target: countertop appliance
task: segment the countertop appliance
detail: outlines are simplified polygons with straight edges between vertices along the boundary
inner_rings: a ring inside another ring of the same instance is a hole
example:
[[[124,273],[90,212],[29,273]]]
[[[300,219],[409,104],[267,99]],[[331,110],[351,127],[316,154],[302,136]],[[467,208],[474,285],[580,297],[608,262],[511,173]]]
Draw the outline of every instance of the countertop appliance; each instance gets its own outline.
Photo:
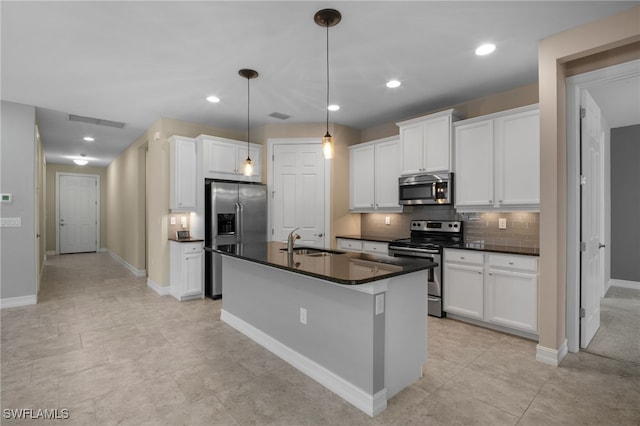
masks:
[[[236,245],[240,248],[242,243],[251,243],[267,241],[267,186],[262,184],[205,179],[205,295],[212,298],[221,298],[222,292],[221,255],[211,250],[219,245]]]
[[[399,205],[419,205],[442,204],[451,204],[453,199],[453,173],[437,173],[433,174],[418,174],[399,177]]]
[[[433,269],[429,270],[428,281],[427,311],[429,315],[440,317],[447,316],[442,307],[442,298],[445,290],[442,270],[442,256],[444,248],[459,247],[463,240],[463,221],[412,220],[410,224],[411,238],[395,240],[389,243],[389,255],[427,258],[439,264]]]

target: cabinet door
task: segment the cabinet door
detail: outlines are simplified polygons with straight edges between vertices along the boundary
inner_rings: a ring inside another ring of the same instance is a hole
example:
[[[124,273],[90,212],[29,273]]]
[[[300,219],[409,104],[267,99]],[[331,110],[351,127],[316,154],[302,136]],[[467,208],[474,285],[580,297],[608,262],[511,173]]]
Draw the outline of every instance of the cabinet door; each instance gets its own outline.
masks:
[[[483,269],[482,267],[445,263],[443,281],[444,311],[457,314],[476,319],[482,320],[484,316],[484,286]]]
[[[223,173],[231,175],[236,175],[238,172],[237,160],[238,156],[238,146],[232,143],[221,141],[216,141],[206,140],[207,150],[206,149],[207,156],[205,160],[206,173]]]
[[[493,130],[493,120],[488,120],[459,126],[455,129],[455,168],[456,172],[455,179],[455,206],[494,206],[494,168],[493,159],[494,155]]]
[[[491,268],[490,267],[486,283],[486,321],[525,331],[537,333],[537,274],[516,272]]]
[[[424,172],[436,172],[449,171],[451,167],[450,162],[450,141],[451,115],[441,117],[430,120],[424,123],[423,131],[424,151],[423,156]]]
[[[372,210],[375,206],[375,173],[374,169],[375,165],[375,152],[374,145],[370,145],[363,147],[350,149],[350,210],[363,209]]]
[[[512,205],[539,205],[540,160],[539,115],[538,109],[502,117],[495,120],[496,140],[496,194],[499,204],[507,206]]]
[[[401,174],[409,174],[422,172],[424,168],[423,161],[423,124],[420,123],[401,127],[400,131],[401,149]]]
[[[398,203],[399,199],[398,188],[398,179],[400,175],[400,151],[399,140],[380,143],[375,146],[375,209],[388,209],[392,208],[401,209],[401,207]]]
[[[337,238],[337,244],[338,248],[347,251],[361,252],[363,248],[362,240],[345,239],[341,238]]]
[[[203,254],[201,253],[185,254],[183,258],[183,292],[182,296],[189,296],[201,294],[203,289]]]
[[[193,140],[177,139],[171,140],[172,148],[171,170],[170,201],[170,208],[175,211],[190,211],[196,209],[197,169],[197,145]]]

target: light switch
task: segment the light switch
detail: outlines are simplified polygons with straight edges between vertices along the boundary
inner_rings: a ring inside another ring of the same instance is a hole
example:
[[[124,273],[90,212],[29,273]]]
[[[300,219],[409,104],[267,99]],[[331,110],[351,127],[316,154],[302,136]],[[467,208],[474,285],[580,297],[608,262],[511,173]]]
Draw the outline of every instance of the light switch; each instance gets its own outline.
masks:
[[[182,216],[181,219],[181,227],[184,228],[182,229],[187,228],[187,220],[186,216]]]
[[[375,315],[376,315],[384,313],[384,304],[385,306],[384,299],[384,293],[380,293],[375,296]]]
[[[170,224],[172,225],[176,225],[177,221],[176,223],[176,218],[175,216],[171,216],[170,220]]]
[[[390,218],[391,220],[390,216],[385,216],[385,225],[390,225],[391,221]]]
[[[505,218],[499,218],[498,221],[499,229],[506,229],[507,227],[507,219]]]

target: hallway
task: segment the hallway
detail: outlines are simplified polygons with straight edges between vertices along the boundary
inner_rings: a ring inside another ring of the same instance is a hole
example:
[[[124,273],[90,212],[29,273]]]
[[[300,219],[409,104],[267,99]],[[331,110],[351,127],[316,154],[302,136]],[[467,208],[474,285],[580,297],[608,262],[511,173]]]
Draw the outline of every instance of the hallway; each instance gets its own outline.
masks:
[[[169,296],[160,297],[147,287],[145,278],[137,278],[106,253],[50,256],[45,267],[38,305],[1,310],[2,409],[68,409],[70,418],[59,423],[71,425],[113,424],[130,425],[252,425],[394,425],[445,425],[456,424],[481,425],[636,425],[640,423],[640,364],[614,360],[582,352],[568,355],[558,369],[535,361],[535,342],[454,321],[429,317],[428,333],[429,357],[421,379],[390,400],[386,411],[372,419],[219,320],[221,301],[197,300],[181,303]],[[2,418],[2,425],[33,423]]]

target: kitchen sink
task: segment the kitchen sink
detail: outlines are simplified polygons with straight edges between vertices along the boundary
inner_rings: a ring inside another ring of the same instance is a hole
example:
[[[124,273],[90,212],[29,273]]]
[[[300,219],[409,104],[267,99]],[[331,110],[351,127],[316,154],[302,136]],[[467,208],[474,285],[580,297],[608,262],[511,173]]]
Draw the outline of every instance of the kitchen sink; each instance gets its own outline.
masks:
[[[344,252],[318,248],[298,247],[294,247],[293,252],[294,254],[318,257],[335,255],[344,254]],[[287,248],[282,248],[281,251],[287,251]]]

